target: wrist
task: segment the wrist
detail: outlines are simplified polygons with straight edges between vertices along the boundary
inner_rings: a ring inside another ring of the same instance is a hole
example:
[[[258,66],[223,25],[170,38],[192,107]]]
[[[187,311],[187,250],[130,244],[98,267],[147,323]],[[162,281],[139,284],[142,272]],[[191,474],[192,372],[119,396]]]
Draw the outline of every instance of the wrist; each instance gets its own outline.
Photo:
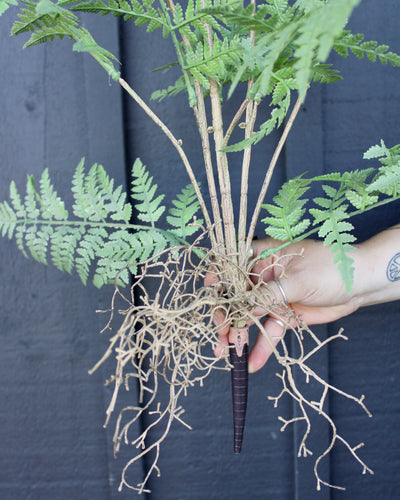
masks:
[[[400,275],[397,274],[400,267],[400,231],[387,230],[361,244],[357,245],[353,255],[355,268],[354,279],[354,286],[351,295],[358,305],[358,307],[371,305],[395,300],[400,298]]]

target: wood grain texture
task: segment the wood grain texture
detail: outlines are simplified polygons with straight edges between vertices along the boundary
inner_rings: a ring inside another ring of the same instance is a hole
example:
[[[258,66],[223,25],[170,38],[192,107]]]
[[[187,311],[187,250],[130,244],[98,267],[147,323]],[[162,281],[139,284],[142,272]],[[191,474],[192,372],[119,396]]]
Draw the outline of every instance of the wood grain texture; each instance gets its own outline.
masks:
[[[296,455],[301,426],[281,434],[276,416],[295,414],[290,402],[285,400],[277,411],[266,396],[279,394],[280,385],[275,376],[280,367],[272,359],[263,370],[249,377],[249,394],[245,441],[241,455],[232,454],[230,382],[229,373],[212,373],[203,388],[193,387],[184,401],[186,421],[195,429],[191,432],[176,425],[162,448],[160,460],[161,477],[152,480],[150,500],[265,500],[328,498],[376,500],[397,498],[399,461],[399,422],[399,303],[365,309],[328,327],[328,334],[343,326],[350,341],[334,345],[317,366],[333,384],[356,394],[364,393],[374,417],[370,420],[355,407],[334,397],[329,402],[331,410],[347,437],[367,444],[361,455],[375,471],[375,476],[362,476],[343,449],[335,450],[326,469],[332,481],[348,486],[345,493],[325,490],[317,495],[310,460],[298,461]],[[105,321],[93,311],[108,307],[110,292],[82,286],[78,279],[22,258],[12,241],[0,240],[0,341],[0,498],[7,500],[83,498],[126,500],[134,496],[128,491],[116,493],[119,472],[130,451],[123,448],[120,460],[114,461],[111,454],[111,431],[102,430],[109,389],[103,389],[103,373],[88,377],[87,371],[102,353],[108,341],[97,336]],[[38,174],[48,165],[60,194],[67,195],[73,168],[84,154],[89,162],[100,161],[120,184],[125,181],[125,155],[128,167],[139,155],[155,177],[168,202],[188,182],[176,153],[142,111],[125,99],[122,110],[119,90],[86,56],[73,54],[67,40],[26,50],[21,56],[22,38],[9,39],[6,24],[1,18],[0,43],[0,199],[7,197],[9,180],[15,179],[22,188],[28,173]],[[344,61],[333,54],[332,61],[340,66],[345,81],[311,91],[274,176],[270,198],[287,176],[365,167],[361,154],[382,137],[389,146],[399,142],[400,88],[398,70],[350,57]],[[149,35],[129,24],[120,30],[124,76],[146,100],[152,91],[174,82],[173,70],[150,74],[150,70],[175,59],[170,44],[156,32]],[[367,39],[375,39],[400,51],[396,0],[365,0],[350,19],[354,31],[364,31]],[[182,140],[202,184],[206,186],[193,117],[183,96],[152,106]],[[356,219],[356,232],[361,240],[399,220],[399,203]],[[274,133],[254,154],[249,209],[253,208],[261,181],[278,136]],[[118,44],[117,24],[111,19],[104,19],[96,37],[114,52]],[[240,173],[233,159],[232,182],[234,193],[238,200]],[[315,445],[326,443],[327,431],[320,427]],[[134,389],[124,400],[137,402]],[[256,332],[251,332],[251,345]]]
[[[90,498],[103,499],[113,498],[121,465],[116,476],[110,439],[103,426],[108,395],[103,390],[104,372],[89,376],[87,372],[100,357],[107,345],[107,339],[100,337],[99,332],[106,320],[94,311],[108,307],[112,291],[105,289],[100,292],[91,285],[85,288],[77,277],[67,275],[24,258],[12,241],[0,239],[0,336],[1,340],[0,357],[0,498],[8,500],[25,498],[36,499]],[[69,41],[58,41],[22,51],[23,37],[9,38],[12,9],[1,18],[0,43],[0,150],[1,200],[8,198],[8,184],[14,178],[22,192],[25,188],[27,174],[31,173],[38,177],[45,167],[49,167],[52,178],[60,195],[71,201],[70,186],[74,169],[82,156],[86,156],[88,165],[98,160],[119,183],[125,182],[125,170],[122,131],[120,91],[116,84],[110,86],[107,75],[84,55],[73,53]],[[102,23],[104,41],[117,50],[118,40],[115,20],[109,19]]]

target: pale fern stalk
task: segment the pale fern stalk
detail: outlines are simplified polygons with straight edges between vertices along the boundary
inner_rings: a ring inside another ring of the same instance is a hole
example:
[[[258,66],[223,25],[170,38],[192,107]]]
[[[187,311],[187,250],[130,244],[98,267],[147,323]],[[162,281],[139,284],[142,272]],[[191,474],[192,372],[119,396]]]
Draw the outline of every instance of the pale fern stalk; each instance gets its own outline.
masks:
[[[190,163],[181,145],[181,141],[177,139],[166,125],[162,121],[140,97],[129,85],[126,81],[120,78],[119,83],[155,123],[159,126],[177,150],[181,158],[197,196],[206,224],[209,229],[210,227],[210,236],[215,245],[215,242],[212,229],[212,223],[203,197],[198,183]]]
[[[208,126],[205,106],[203,93],[199,83],[196,79],[194,82],[197,99],[197,106],[194,107],[195,114],[202,143],[203,156],[206,173],[209,192],[215,227],[216,241],[219,253],[223,251],[224,243],[224,236],[216,186],[211,155]]]
[[[226,248],[224,244],[224,232],[221,224],[222,221],[218,204],[218,199],[215,184],[215,180],[210,151],[210,144],[208,136],[208,127],[206,126],[205,130],[207,137],[205,143],[208,147],[209,161],[206,165],[207,177],[210,193],[214,216],[214,221],[216,225],[217,238],[219,245],[219,252],[225,253]],[[207,126],[207,118],[204,103],[204,99],[200,84],[196,81],[197,86],[196,89],[196,95],[201,98],[203,117]],[[211,54],[213,49],[213,43],[211,26],[202,21],[207,31],[207,38]],[[201,5],[203,9],[207,6],[205,0],[201,0]]]
[[[240,265],[244,265],[247,259],[246,246],[247,217],[248,201],[249,172],[250,166],[252,146],[250,145],[245,148],[243,155],[242,168],[240,204],[238,231],[238,240],[239,262]],[[246,118],[245,139],[251,138],[254,130],[254,126],[257,114],[258,102],[251,100],[246,107]],[[250,32],[251,43],[253,47],[255,43],[255,33],[252,29]],[[253,82],[252,78],[248,83],[248,93],[253,85]],[[251,0],[251,2],[254,6],[254,10],[252,15],[254,15],[256,3],[256,0]]]
[[[224,225],[226,251],[228,256],[235,260],[237,255],[236,234],[234,224],[234,217],[232,201],[230,177],[226,153],[222,152],[222,147],[224,139],[222,111],[218,84],[214,79],[209,79],[211,104],[213,121],[213,127],[215,148],[216,160],[218,172],[220,188],[221,198],[222,213]]]
[[[252,147],[250,144],[249,146],[245,148],[243,155],[242,166],[240,205],[239,223],[238,227],[239,257],[239,264],[244,265],[247,259],[246,244],[247,215],[248,201],[249,172],[250,166]],[[246,120],[245,139],[249,138],[253,135],[255,120],[256,120],[258,104],[256,101],[250,101],[246,113]]]
[[[222,226],[222,221],[219,207],[218,198],[213,169],[208,131],[207,119],[203,94],[201,86],[197,79],[194,79],[195,92],[196,98],[196,105],[192,106],[195,114],[202,143],[203,156],[211,204],[215,227],[215,237],[210,225],[208,225],[211,239],[211,243],[214,248],[218,248],[219,253],[224,251],[224,236]],[[167,0],[168,7],[173,15],[175,10],[175,5],[173,0]],[[190,43],[186,36],[180,30],[180,34],[185,45],[190,47]],[[212,48],[212,39],[210,26],[206,25],[208,33],[208,42]],[[186,71],[185,76],[189,93],[190,84],[188,83]],[[180,54],[179,47],[175,39],[175,47]],[[205,2],[202,0],[202,7],[205,8]],[[181,64],[182,70],[184,65],[181,60]]]
[[[303,100],[299,96],[293,108],[273,155],[267,170],[266,174],[251,221],[246,243],[246,255],[250,252],[251,245],[262,204],[266,195],[277,161],[282,150],[295,119],[300,109]]]
[[[225,134],[223,143],[223,147],[226,147],[228,143],[232,133],[242,116],[246,109],[249,102],[249,98],[245,98],[235,115],[230,124]]]

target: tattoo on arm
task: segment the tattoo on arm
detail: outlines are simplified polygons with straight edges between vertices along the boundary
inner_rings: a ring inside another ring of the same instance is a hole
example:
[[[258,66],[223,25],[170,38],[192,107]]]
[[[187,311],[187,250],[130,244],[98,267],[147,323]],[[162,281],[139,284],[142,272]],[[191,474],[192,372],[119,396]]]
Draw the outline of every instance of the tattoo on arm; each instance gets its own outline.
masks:
[[[394,255],[389,262],[386,273],[387,275],[388,280],[392,282],[399,281],[400,281],[400,252]]]

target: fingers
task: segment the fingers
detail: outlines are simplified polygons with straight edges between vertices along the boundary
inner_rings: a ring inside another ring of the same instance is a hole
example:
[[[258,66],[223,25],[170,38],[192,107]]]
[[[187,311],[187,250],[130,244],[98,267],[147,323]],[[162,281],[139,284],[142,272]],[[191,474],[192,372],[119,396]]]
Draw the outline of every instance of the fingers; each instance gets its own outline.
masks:
[[[272,318],[268,318],[263,324],[263,331],[260,331],[258,335],[255,343],[249,355],[249,372],[254,373],[263,367],[273,352],[273,346],[276,346],[280,341],[284,332],[284,326]]]
[[[216,358],[224,358],[225,356],[228,352],[229,344],[228,335],[221,335],[220,333],[219,338],[219,342],[216,346],[214,350],[214,354]]]
[[[207,286],[211,286],[216,284],[220,281],[216,273],[217,272],[208,271],[205,276],[204,281],[204,285]]]

